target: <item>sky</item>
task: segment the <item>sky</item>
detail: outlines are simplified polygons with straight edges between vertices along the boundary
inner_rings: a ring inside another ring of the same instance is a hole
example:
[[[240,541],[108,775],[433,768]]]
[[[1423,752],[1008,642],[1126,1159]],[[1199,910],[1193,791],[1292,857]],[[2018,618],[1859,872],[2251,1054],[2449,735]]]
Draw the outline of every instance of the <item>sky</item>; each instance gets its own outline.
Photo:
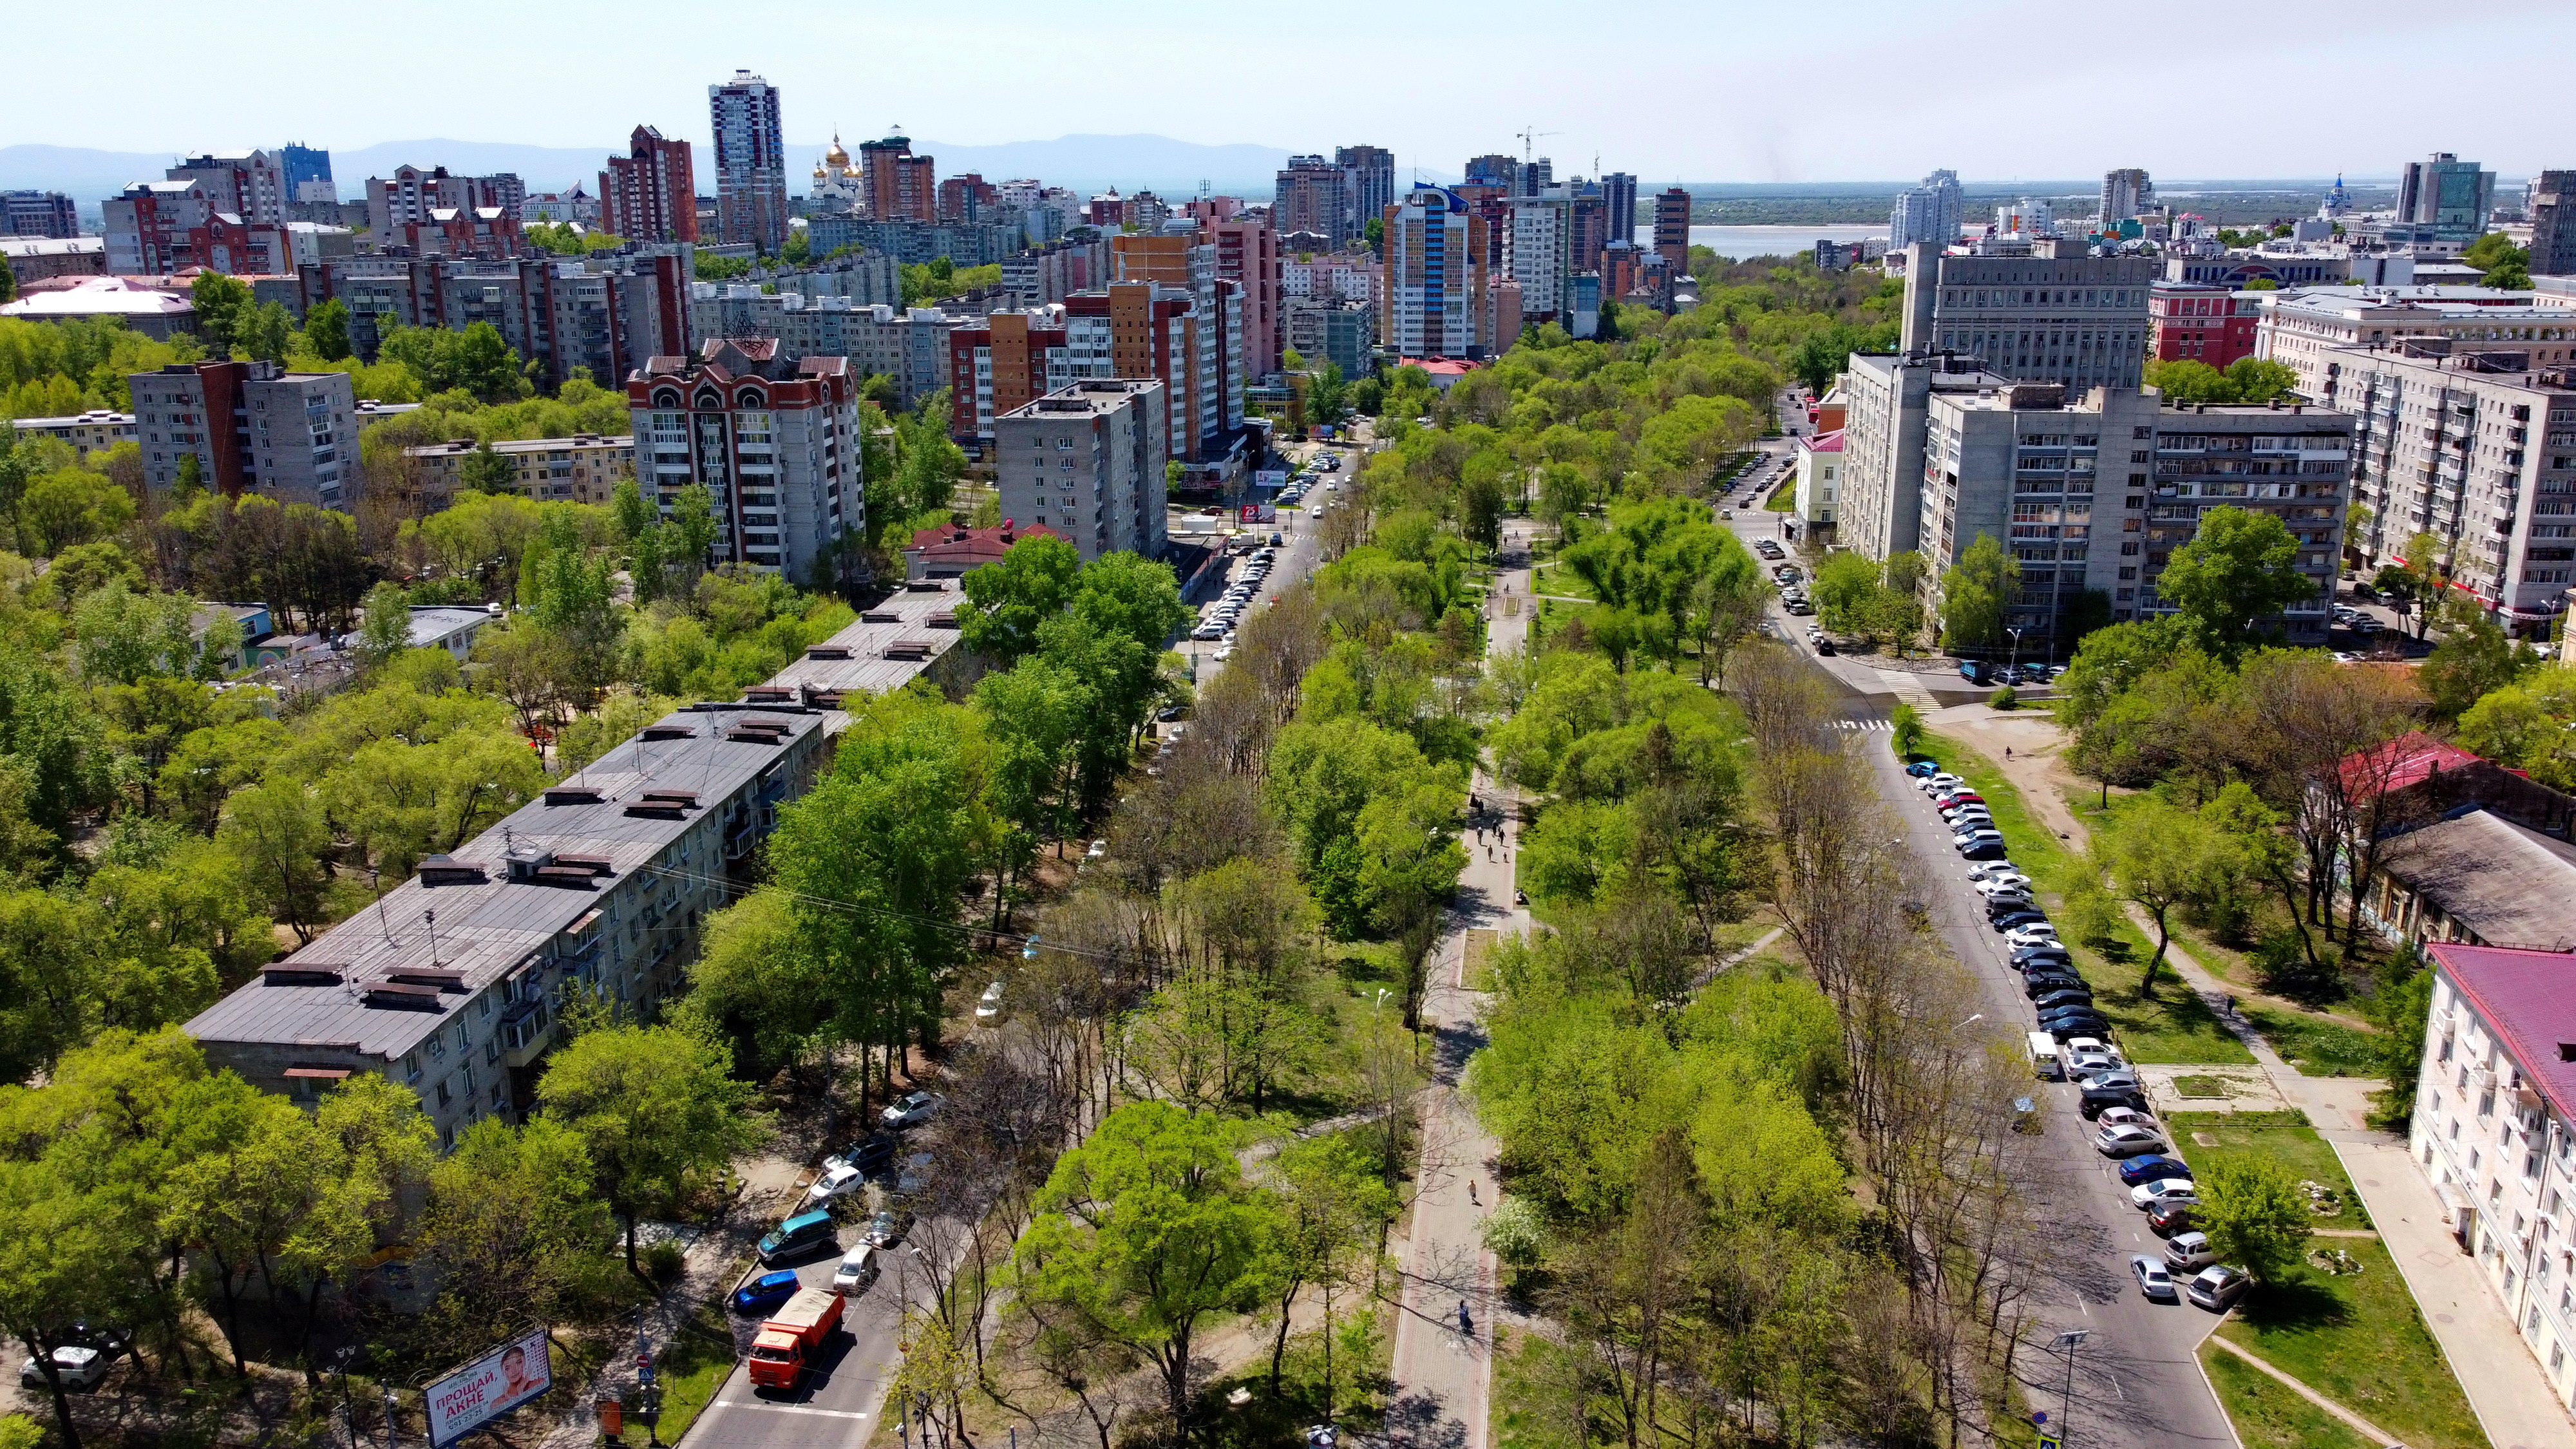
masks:
[[[2543,120],[2576,45],[2576,2],[2539,0],[2467,38],[2440,35],[2418,0],[2347,0],[2316,13],[2323,24],[2248,26],[2244,35],[2152,7],[1915,0],[1838,0],[1838,4],[1633,0],[1615,6],[1487,0],[1464,6],[1306,0],[1293,6],[1160,0],[804,5],[623,0],[614,6],[460,0],[438,6],[304,5],[264,18],[195,3],[128,0],[112,24],[24,27],[0,104],[0,141],[149,151],[303,142],[346,149],[419,136],[607,148],[639,121],[706,140],[705,86],[745,67],[779,85],[790,146],[890,130],[967,145],[1128,131],[1307,151],[1367,141],[1450,175],[1468,155],[1521,148],[1512,133],[1532,127],[1560,173],[1628,170],[1646,182],[1890,180],[1949,166],[1971,181],[2082,177],[2129,165],[2166,177],[2392,176],[2403,161],[2446,149],[2510,176],[2576,163],[2576,146]]]

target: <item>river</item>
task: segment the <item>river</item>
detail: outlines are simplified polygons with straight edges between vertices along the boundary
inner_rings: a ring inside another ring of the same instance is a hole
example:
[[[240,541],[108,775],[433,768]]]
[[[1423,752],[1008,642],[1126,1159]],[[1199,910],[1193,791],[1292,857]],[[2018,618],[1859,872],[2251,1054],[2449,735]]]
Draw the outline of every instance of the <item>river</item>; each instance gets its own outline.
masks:
[[[1888,236],[1888,226],[1879,224],[1772,225],[1694,225],[1689,228],[1691,245],[1707,247],[1721,257],[1737,261],[1756,256],[1811,253],[1816,240],[1830,240],[1845,243]],[[1652,247],[1652,226],[1638,226],[1634,238],[1640,246]]]

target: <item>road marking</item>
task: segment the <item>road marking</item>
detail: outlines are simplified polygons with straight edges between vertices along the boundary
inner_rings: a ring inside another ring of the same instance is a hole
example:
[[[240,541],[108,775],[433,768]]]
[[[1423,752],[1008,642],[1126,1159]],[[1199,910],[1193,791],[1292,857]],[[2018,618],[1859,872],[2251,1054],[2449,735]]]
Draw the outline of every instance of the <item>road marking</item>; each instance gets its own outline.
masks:
[[[721,1408],[750,1408],[778,1412],[840,1418],[861,1419],[869,1416],[865,1411],[842,1411],[816,1408],[808,1406],[775,1404],[754,1400],[747,1401],[717,1400],[715,1406]]]
[[[1892,731],[1892,719],[1851,720],[1846,719],[1835,722],[1840,729],[1855,731]]]

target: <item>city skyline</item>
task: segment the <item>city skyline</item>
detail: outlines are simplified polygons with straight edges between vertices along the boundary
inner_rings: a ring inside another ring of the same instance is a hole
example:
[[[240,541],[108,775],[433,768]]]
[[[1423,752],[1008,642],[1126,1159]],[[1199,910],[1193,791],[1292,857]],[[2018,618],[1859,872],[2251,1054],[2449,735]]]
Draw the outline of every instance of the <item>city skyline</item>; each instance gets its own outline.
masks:
[[[2179,176],[2390,176],[2406,158],[2448,149],[2513,177],[2550,165],[2546,139],[2499,108],[2351,108],[2328,127],[2286,128],[2251,150],[2241,129],[2183,124],[2173,110],[2104,102],[2142,77],[2132,18],[1994,4],[1929,12],[1868,0],[1835,13],[1838,28],[1820,38],[1806,15],[1742,6],[1643,5],[1638,27],[1667,39],[1607,66],[1553,78],[1543,95],[1503,104],[1472,65],[1387,89],[1364,66],[1283,68],[1281,103],[1249,111],[1179,104],[1195,76],[1220,76],[1278,42],[1267,17],[1145,5],[1146,24],[1109,33],[1067,12],[1005,3],[967,20],[917,14],[800,17],[800,40],[707,48],[645,44],[696,13],[648,0],[628,24],[603,33],[584,17],[466,3],[452,25],[400,38],[415,63],[358,87],[303,85],[237,90],[210,116],[189,76],[252,73],[271,57],[256,34],[171,6],[159,24],[172,43],[140,52],[105,31],[49,37],[62,62],[20,78],[0,143],[126,150],[263,145],[294,137],[346,149],[422,133],[518,144],[607,148],[639,120],[706,146],[705,86],[741,67],[766,76],[788,100],[791,162],[836,130],[847,140],[902,129],[978,147],[1065,135],[1065,114],[1048,85],[959,87],[949,66],[850,68],[851,46],[876,55],[976,54],[994,74],[1081,74],[1090,62],[1163,72],[1179,85],[1118,88],[1089,98],[1079,128],[1088,134],[1158,134],[1200,145],[1257,145],[1304,151],[1362,138],[1394,151],[1399,171],[1451,175],[1468,156],[1503,148],[1526,126],[1563,174],[1625,169],[1649,183],[1879,181],[1947,167],[1990,181],[2078,177],[2125,165]],[[2401,56],[2372,18],[2410,15],[2385,0],[2365,0],[2338,35],[2231,39],[2218,61],[2270,79],[2306,71],[2344,91],[2439,94],[2448,72],[2507,93],[2545,82],[2549,55],[2576,40],[2576,13],[2532,13],[2523,45],[2472,60]],[[1398,53],[1443,40],[1429,19],[1330,4],[1300,21],[1313,35],[1359,34]],[[2051,114],[2048,127],[1991,124],[1967,101],[1925,115],[1927,77],[2016,73],[2011,115]],[[570,46],[596,61],[529,92],[492,58],[478,15],[502,16],[530,52]],[[1502,3],[1485,19],[1487,49],[1556,45],[1560,7]],[[391,19],[337,11],[308,18],[308,54],[371,51],[387,41]],[[89,103],[102,74],[132,77],[110,112]]]

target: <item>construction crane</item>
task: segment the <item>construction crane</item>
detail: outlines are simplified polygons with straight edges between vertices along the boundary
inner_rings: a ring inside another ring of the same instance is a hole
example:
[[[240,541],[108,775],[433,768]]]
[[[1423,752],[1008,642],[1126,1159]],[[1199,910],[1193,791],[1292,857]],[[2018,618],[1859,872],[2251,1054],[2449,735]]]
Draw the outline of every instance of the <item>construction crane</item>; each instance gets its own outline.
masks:
[[[1525,157],[1525,165],[1534,159],[1534,139],[1561,134],[1557,131],[1539,131],[1526,127],[1523,131],[1513,134],[1524,141]]]

